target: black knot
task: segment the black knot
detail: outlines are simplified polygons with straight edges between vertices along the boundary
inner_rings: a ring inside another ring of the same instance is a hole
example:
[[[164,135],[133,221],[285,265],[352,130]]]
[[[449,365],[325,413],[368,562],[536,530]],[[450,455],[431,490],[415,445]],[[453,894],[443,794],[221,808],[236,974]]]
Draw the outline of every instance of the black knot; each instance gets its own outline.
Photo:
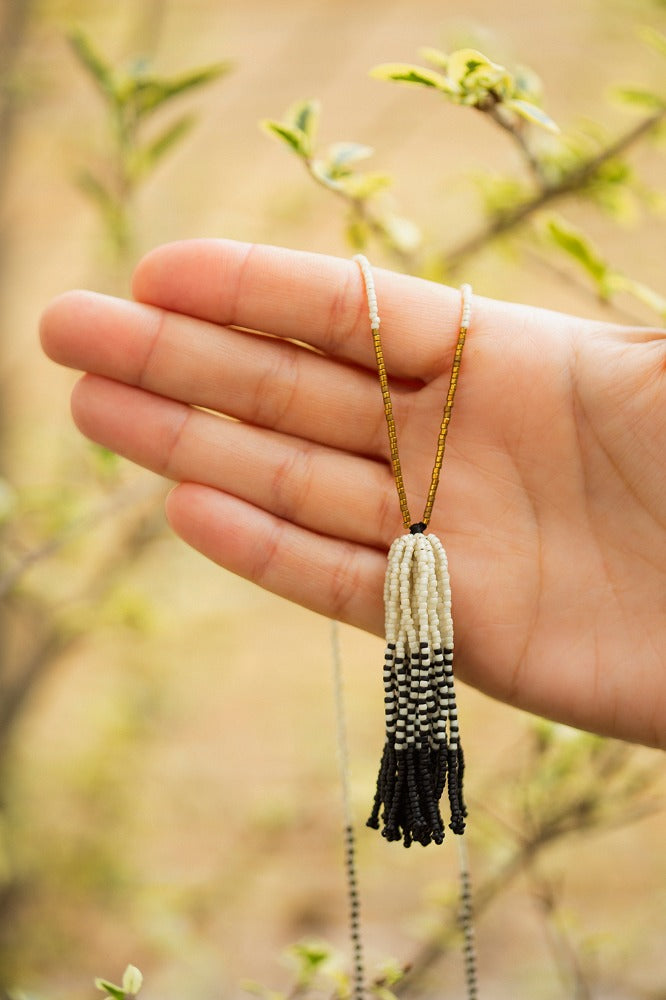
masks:
[[[424,533],[427,527],[427,525],[423,522],[417,522],[419,523],[412,524],[409,529],[410,533],[413,534]]]

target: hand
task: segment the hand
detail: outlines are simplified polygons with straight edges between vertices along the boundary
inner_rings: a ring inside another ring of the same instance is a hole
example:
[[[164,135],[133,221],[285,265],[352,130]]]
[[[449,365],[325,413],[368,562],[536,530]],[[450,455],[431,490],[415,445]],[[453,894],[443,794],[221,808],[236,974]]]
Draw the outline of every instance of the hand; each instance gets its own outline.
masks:
[[[403,527],[388,457],[387,437],[360,271],[355,263],[317,255],[224,241],[201,240],[163,246],[143,259],[134,277],[135,304],[86,292],[66,293],[48,306],[41,325],[44,349],[56,361],[87,372],[72,394],[73,417],[84,435],[179,483],[166,503],[169,522],[182,538],[219,564],[309,608],[376,632],[383,631],[382,589],[386,549]],[[625,328],[475,297],[440,487],[431,525],[449,551],[456,630],[456,670],[462,679],[497,698],[554,719],[625,739],[666,747],[666,333]],[[460,315],[460,293],[436,284],[379,270],[375,272],[385,358],[390,376],[400,450],[413,520],[420,519],[429,481]]]

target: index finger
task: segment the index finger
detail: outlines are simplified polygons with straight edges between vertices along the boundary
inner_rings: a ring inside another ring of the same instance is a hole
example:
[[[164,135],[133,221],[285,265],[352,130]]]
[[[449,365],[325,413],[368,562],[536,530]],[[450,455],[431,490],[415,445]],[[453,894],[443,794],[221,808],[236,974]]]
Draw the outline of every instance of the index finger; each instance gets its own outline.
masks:
[[[360,269],[355,262],[324,255],[219,239],[199,239],[167,244],[149,253],[139,264],[134,276],[133,293],[139,301],[228,326],[236,326],[306,343],[327,354],[373,369],[375,362],[369,327],[368,308]],[[447,364],[455,342],[460,314],[460,295],[456,290],[421,279],[374,269],[387,369],[398,377],[424,379],[435,377]]]

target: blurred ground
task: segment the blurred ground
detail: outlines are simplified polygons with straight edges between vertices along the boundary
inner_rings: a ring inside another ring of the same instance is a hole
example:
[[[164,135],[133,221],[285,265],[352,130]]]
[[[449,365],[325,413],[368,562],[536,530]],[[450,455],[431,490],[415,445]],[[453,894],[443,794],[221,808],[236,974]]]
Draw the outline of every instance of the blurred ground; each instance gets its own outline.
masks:
[[[279,950],[302,935],[320,935],[345,948],[345,918],[327,622],[230,577],[174,541],[164,539],[133,570],[127,589],[151,606],[151,627],[138,635],[110,629],[78,647],[43,686],[21,731],[24,815],[41,817],[26,833],[26,851],[54,856],[53,891],[32,912],[34,934],[19,985],[32,996],[89,997],[92,974],[117,978],[130,960],[147,974],[146,997],[232,997],[242,977],[278,984],[285,981]],[[489,164],[499,171],[518,167],[514,150],[471,113],[444,106],[433,97],[367,79],[367,69],[380,62],[412,60],[421,45],[453,46],[473,33],[498,61],[531,63],[544,79],[549,112],[566,127],[587,116],[602,119],[613,132],[627,127],[627,115],[605,102],[611,82],[646,81],[654,71],[631,26],[653,20],[660,7],[644,1],[563,0],[556,4],[471,0],[462,8],[427,0],[417,4],[312,0],[166,3],[92,2],[40,3],[24,63],[27,96],[15,144],[4,224],[12,245],[3,280],[3,391],[14,415],[8,457],[18,486],[42,487],[77,462],[83,446],[70,425],[66,397],[73,378],[41,358],[34,338],[39,311],[52,295],[72,286],[112,287],[95,218],[71,182],[79,166],[104,145],[98,98],[67,50],[62,31],[77,22],[115,59],[131,54],[133,32],[149,37],[157,67],[170,72],[229,57],[236,63],[232,75],[191,100],[202,116],[194,135],[161,169],[139,200],[141,250],[177,237],[222,235],[348,255],[335,205],[300,174],[298,165],[256,128],[259,118],[278,116],[296,98],[318,96],[323,102],[322,140],[354,139],[376,147],[375,166],[394,172],[399,209],[420,221],[429,236],[473,231],[479,215],[466,175]],[[666,983],[666,871],[662,817],[560,849],[556,858],[575,935],[614,945],[601,950],[611,980],[620,969],[629,983],[656,991]],[[360,862],[369,958],[408,957],[425,922],[423,895],[455,879],[455,852],[400,852],[361,829]],[[565,995],[547,966],[547,945],[525,894],[513,893],[486,916],[477,933],[488,996],[547,998]],[[355,808],[360,821],[368,804],[381,740],[380,641],[345,629],[343,635]],[[486,254],[471,270],[477,291],[591,316],[605,315],[587,291],[531,264],[510,265]],[[519,741],[525,718],[466,689],[462,698],[472,796],[492,797],[493,768]],[[663,234],[644,228],[613,242],[613,261],[658,288],[662,274]],[[112,886],[81,852],[85,838],[105,844]],[[603,243],[615,226],[588,212],[587,227]],[[650,153],[639,153],[648,174],[658,169]],[[96,811],[82,815],[82,801],[95,803]],[[439,995],[458,995],[454,980]]]

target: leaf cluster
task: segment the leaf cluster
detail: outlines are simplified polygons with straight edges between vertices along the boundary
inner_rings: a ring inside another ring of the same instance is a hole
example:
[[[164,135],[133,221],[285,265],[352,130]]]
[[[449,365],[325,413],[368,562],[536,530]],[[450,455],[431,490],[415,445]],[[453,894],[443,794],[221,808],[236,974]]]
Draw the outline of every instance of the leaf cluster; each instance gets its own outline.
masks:
[[[248,979],[242,984],[245,991],[264,1000],[294,1000],[299,997],[321,995],[337,1000],[350,1000],[352,988],[350,977],[340,966],[340,958],[328,941],[306,939],[290,945],[284,954],[293,970],[293,986],[286,992],[280,992]],[[373,980],[367,986],[368,995],[381,1000],[396,1000],[396,994],[393,989],[402,981],[406,970],[393,959],[388,959],[379,966]]]
[[[560,129],[540,105],[541,95],[540,81],[534,73],[525,69],[512,72],[475,49],[465,48],[446,54],[435,48],[423,48],[420,53],[425,60],[433,65],[434,69],[407,63],[387,63],[376,66],[370,75],[378,79],[411,84],[435,90],[455,104],[470,106],[502,118],[502,123],[508,128],[516,128],[520,118],[556,134]]]
[[[123,976],[121,985],[117,985],[107,980],[100,978],[95,978],[95,985],[97,989],[106,994],[106,996],[112,1000],[131,1000],[139,994],[143,984],[143,976],[138,968],[130,964],[126,968]]]
[[[559,215],[551,215],[545,222],[542,231],[546,241],[561,251],[579,266],[584,273],[590,278],[600,298],[604,301],[609,301],[617,294],[622,292],[627,293],[643,303],[662,318],[666,320],[666,297],[644,283],[625,274],[612,266],[592,240],[579,228],[568,222]]]
[[[265,131],[282,142],[301,160],[314,181],[344,200],[347,206],[347,237],[356,250],[364,250],[371,235],[378,237],[399,256],[407,257],[421,242],[420,230],[414,223],[398,215],[382,196],[392,185],[392,178],[388,173],[361,169],[359,165],[371,157],[375,151],[370,146],[352,141],[340,141],[330,144],[323,152],[319,152],[316,143],[321,107],[317,100],[304,100],[291,105],[282,120],[265,119],[261,124]]]
[[[129,203],[137,187],[148,178],[167,154],[177,146],[190,131],[197,118],[191,111],[178,116],[157,132],[144,136],[145,128],[157,113],[176,98],[213,82],[231,70],[229,62],[221,62],[168,77],[155,75],[144,61],[138,61],[127,67],[116,68],[102,56],[85,33],[75,29],[68,37],[74,55],[96,86],[104,101],[110,134],[110,156],[105,168],[96,170],[86,169],[80,173],[79,187],[94,204],[102,217],[105,230],[116,250],[121,254],[127,250],[130,240]]]

